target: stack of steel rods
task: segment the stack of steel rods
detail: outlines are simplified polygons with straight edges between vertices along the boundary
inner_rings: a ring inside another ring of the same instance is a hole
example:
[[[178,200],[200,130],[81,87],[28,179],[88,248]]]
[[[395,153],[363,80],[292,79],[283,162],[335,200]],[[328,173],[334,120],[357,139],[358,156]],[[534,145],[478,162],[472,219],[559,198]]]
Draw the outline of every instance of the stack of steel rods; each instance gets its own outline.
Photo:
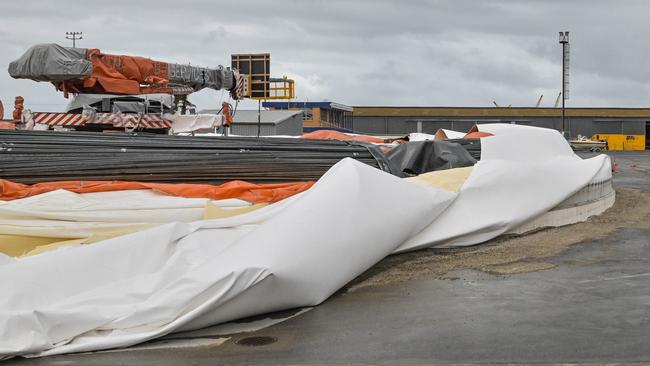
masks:
[[[0,178],[30,184],[41,182],[72,180],[120,180],[127,181],[219,184],[232,180],[243,180],[262,183],[317,180],[333,165],[345,157],[350,157],[375,167],[383,167],[380,154],[375,147],[361,143],[326,140],[308,140],[288,138],[212,137],[187,137],[146,134],[125,134],[80,132],[26,131],[0,130]]]

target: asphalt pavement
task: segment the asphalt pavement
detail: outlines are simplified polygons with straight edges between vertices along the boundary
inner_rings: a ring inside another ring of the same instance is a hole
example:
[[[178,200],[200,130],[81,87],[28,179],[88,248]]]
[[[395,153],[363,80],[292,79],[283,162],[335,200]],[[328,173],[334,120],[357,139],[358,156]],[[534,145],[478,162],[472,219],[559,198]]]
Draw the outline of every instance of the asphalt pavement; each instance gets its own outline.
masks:
[[[204,334],[184,339],[157,341],[156,346],[95,353],[56,356],[38,359],[13,359],[5,364],[36,365],[99,365],[131,364],[171,365],[256,364],[422,364],[455,363],[603,363],[650,361],[650,229],[622,227],[607,236],[582,242],[547,260],[555,265],[552,269],[503,276],[468,270],[449,273],[443,278],[428,278],[339,292],[321,305],[263,329],[239,334]],[[614,179],[615,187],[635,188],[650,194],[650,152],[620,152],[611,154],[618,163],[619,170]]]

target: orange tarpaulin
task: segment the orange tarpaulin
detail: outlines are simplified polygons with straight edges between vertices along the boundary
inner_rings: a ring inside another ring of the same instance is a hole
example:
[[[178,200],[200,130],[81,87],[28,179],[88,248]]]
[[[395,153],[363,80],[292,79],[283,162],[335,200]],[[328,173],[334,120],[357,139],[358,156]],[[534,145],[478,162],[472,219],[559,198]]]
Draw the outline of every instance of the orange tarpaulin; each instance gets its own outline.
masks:
[[[0,129],[4,129],[15,130],[16,127],[14,123],[12,122],[4,121],[0,121]]]
[[[13,200],[32,196],[60,189],[66,190],[77,193],[85,193],[129,190],[150,189],[165,194],[189,198],[207,198],[215,200],[236,198],[255,203],[270,203],[279,201],[309,189],[315,182],[299,182],[272,184],[256,184],[243,181],[231,181],[218,186],[203,184],[174,184],[119,181],[71,181],[49,182],[28,185],[0,179],[0,200]]]
[[[309,133],[303,134],[302,137],[304,139],[321,140],[328,140],[326,139],[345,141],[358,141],[372,143],[385,143],[384,139],[372,136],[364,135],[351,135],[337,131],[333,130],[318,130]]]
[[[168,67],[166,63],[149,59],[144,57],[134,56],[103,54],[97,49],[87,49],[87,57],[92,63],[92,74],[88,77],[83,79],[61,82],[58,88],[65,92],[86,92],[124,94],[161,93],[171,93],[171,89],[167,88]]]
[[[467,133],[463,138],[467,139],[472,138],[481,138],[486,137],[493,136],[493,134],[487,132],[479,131],[478,125],[475,124]]]
[[[97,49],[88,49],[87,54],[88,58],[92,61],[93,69],[91,77],[84,81],[84,87],[91,85],[95,79],[102,87],[105,91],[123,94],[140,94],[140,84],[166,86],[168,82],[167,77],[167,64],[162,62],[152,60],[144,57],[132,56],[103,54]]]
[[[475,131],[471,131],[467,133],[463,138],[467,139],[472,138],[481,138],[486,137],[493,136],[493,134],[487,132]]]

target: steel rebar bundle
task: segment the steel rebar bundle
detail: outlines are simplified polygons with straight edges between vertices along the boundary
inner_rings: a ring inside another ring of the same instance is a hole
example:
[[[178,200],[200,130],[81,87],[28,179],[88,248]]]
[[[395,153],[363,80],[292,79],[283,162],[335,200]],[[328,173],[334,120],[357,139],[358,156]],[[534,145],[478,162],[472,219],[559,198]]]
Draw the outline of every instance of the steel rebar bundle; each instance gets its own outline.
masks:
[[[350,157],[377,168],[388,170],[381,153],[376,147],[362,143],[327,140],[306,140],[295,138],[209,137],[187,137],[150,134],[127,134],[82,132],[18,131],[0,130],[0,178],[27,184],[54,181],[79,180],[116,180],[150,182],[219,184],[232,180],[243,180],[260,183],[269,183],[317,180],[333,165],[343,158]]]

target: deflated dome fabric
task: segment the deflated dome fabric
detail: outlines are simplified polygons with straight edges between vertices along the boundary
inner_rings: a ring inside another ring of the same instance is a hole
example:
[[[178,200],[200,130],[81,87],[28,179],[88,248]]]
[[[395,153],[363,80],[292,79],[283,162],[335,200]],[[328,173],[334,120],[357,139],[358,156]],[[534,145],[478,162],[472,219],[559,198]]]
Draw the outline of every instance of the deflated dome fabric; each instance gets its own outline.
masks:
[[[481,140],[482,158],[473,167],[411,179],[402,179],[348,158],[335,165],[309,190],[276,203],[235,216],[188,222],[171,221],[156,227],[87,245],[69,246],[22,259],[0,259],[0,356],[41,356],[128,346],[173,332],[190,330],[262,313],[317,304],[387,255],[421,248],[472,245],[494,238],[547,212],[589,184],[611,179],[611,163],[606,154],[583,160],[575,155],[566,141],[557,131],[523,126],[491,124],[478,126],[479,130],[495,135]],[[187,215],[203,215],[202,210],[188,211]],[[113,202],[118,208],[130,202]]]

